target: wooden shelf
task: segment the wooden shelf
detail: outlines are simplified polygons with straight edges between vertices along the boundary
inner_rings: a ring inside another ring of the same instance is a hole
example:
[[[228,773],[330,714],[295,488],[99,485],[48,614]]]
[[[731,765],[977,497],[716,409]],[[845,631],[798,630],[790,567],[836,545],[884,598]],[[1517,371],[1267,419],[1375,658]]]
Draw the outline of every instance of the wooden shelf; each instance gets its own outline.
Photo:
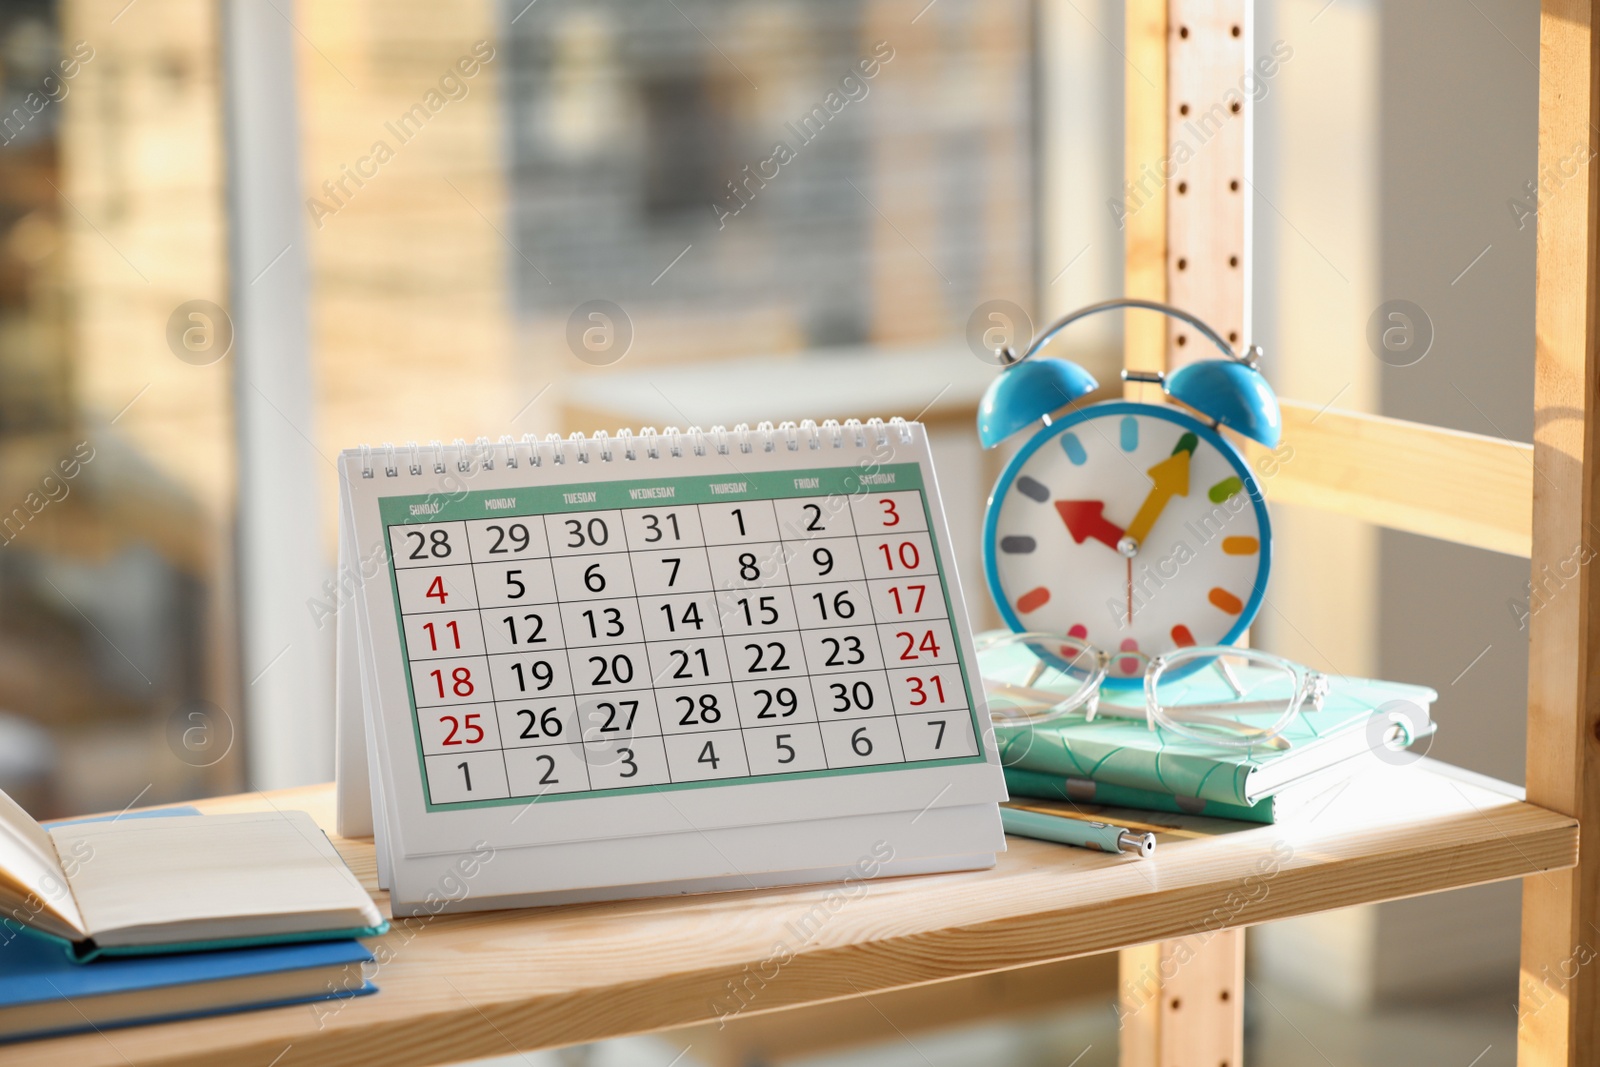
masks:
[[[362,1063],[437,1064],[702,1023],[738,1006],[732,989],[742,987],[748,1014],[1034,964],[1307,913],[1572,867],[1577,860],[1577,821],[1524,803],[1511,788],[1427,761],[1332,790],[1294,822],[1265,827],[1166,816],[1155,859],[1142,861],[1014,838],[997,867],[985,872],[885,880],[857,889],[825,886],[438,917],[397,926],[381,941],[378,995],[332,1005],[303,1006],[78,1036],[5,1048],[7,1064],[178,1065],[273,1063],[290,1047],[293,1067]],[[269,795],[244,795],[201,802],[210,812],[300,808],[332,832],[332,789],[320,786]],[[376,888],[371,842],[333,838],[368,889]]]
[[[1286,400],[1282,401],[1283,443],[1292,451],[1270,461],[1261,445],[1243,442],[1264,478],[1268,499],[1337,512],[1379,525],[1527,558],[1532,551],[1533,445],[1498,438]]]

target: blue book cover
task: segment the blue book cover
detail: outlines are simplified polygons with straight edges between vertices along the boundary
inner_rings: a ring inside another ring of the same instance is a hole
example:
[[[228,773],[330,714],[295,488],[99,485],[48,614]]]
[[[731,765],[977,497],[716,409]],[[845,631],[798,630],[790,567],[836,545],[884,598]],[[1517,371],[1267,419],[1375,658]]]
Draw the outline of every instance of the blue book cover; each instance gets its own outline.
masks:
[[[376,992],[376,987],[361,977],[360,965],[375,962],[370,952],[356,940],[328,941],[172,955],[102,959],[86,965],[74,963],[52,941],[24,935],[7,922],[0,928],[0,1041],[13,1040],[361,995]]]

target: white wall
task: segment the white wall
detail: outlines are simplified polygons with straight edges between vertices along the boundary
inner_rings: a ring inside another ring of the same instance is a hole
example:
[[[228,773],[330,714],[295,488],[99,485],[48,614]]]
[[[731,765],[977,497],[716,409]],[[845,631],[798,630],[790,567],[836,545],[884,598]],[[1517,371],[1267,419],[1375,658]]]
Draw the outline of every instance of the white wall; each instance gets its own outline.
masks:
[[[1260,7],[1262,41],[1280,34],[1297,48],[1277,94],[1262,105],[1258,145],[1258,228],[1258,323],[1268,331],[1271,377],[1285,396],[1350,408],[1524,440],[1531,439],[1533,226],[1519,230],[1507,202],[1535,172],[1538,6],[1490,0],[1467,7],[1396,0],[1290,0]],[[1275,509],[1282,554],[1258,636],[1262,644],[1310,661],[1430,685],[1440,692],[1432,756],[1518,783],[1523,774],[1527,639],[1506,606],[1529,576],[1527,561],[1354,523],[1321,513]],[[1352,1006],[1514,985],[1517,968],[1519,884],[1507,883],[1267,926],[1252,935],[1263,970],[1331,1003]],[[1368,315],[1394,298],[1416,302],[1432,324],[1434,343],[1423,361],[1403,368],[1379,362],[1364,339]]]

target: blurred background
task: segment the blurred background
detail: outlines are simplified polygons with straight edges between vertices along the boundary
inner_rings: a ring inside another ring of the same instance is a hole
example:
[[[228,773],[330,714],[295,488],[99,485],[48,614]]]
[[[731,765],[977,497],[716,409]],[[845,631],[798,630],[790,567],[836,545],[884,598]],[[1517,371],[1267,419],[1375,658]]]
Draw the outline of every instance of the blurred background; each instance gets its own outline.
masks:
[[[356,444],[745,421],[919,414],[929,422],[970,605],[980,626],[994,620],[978,571],[980,509],[999,462],[976,447],[971,416],[993,369],[975,356],[968,323],[987,300],[1017,303],[1035,323],[1122,291],[1122,234],[1112,207],[1123,186],[1123,6],[1111,0],[479,0],[324,3],[254,0],[6,0],[0,21],[0,785],[41,818],[331,777],[332,619],[337,615],[335,453]],[[1280,395],[1525,441],[1532,436],[1533,236],[1527,183],[1536,177],[1537,6],[1479,0],[1468,11],[1434,0],[1283,0],[1257,6],[1255,49],[1288,56],[1256,92],[1254,333]],[[1425,683],[1440,691],[1432,756],[1520,783],[1527,645],[1512,608],[1529,578],[1524,561],[1275,505],[1280,557],[1255,642],[1318,667]],[[1262,1063],[1513,1063],[1517,883],[1301,919],[1253,931],[1249,1042]],[[1114,1063],[1113,971],[1102,958],[848,1021],[755,1034],[645,1038],[545,1058],[611,1063],[733,1062]],[[1396,298],[1421,307],[1433,342],[1421,363],[1391,367],[1367,347],[1368,318]],[[1121,359],[1120,325],[1107,317],[1083,325],[1061,349],[1111,383]],[[1009,1021],[961,1028],[953,1002],[1004,1004]]]

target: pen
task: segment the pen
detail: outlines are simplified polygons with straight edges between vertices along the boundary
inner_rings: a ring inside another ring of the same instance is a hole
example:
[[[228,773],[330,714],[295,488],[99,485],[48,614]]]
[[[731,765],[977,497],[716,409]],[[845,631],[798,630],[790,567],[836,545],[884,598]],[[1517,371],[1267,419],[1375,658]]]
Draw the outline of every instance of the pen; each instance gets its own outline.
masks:
[[[1140,833],[1109,824],[1049,814],[1035,810],[1022,809],[1001,804],[1002,827],[1007,833],[1111,853],[1126,852],[1146,859],[1152,856],[1155,848],[1155,834]]]

